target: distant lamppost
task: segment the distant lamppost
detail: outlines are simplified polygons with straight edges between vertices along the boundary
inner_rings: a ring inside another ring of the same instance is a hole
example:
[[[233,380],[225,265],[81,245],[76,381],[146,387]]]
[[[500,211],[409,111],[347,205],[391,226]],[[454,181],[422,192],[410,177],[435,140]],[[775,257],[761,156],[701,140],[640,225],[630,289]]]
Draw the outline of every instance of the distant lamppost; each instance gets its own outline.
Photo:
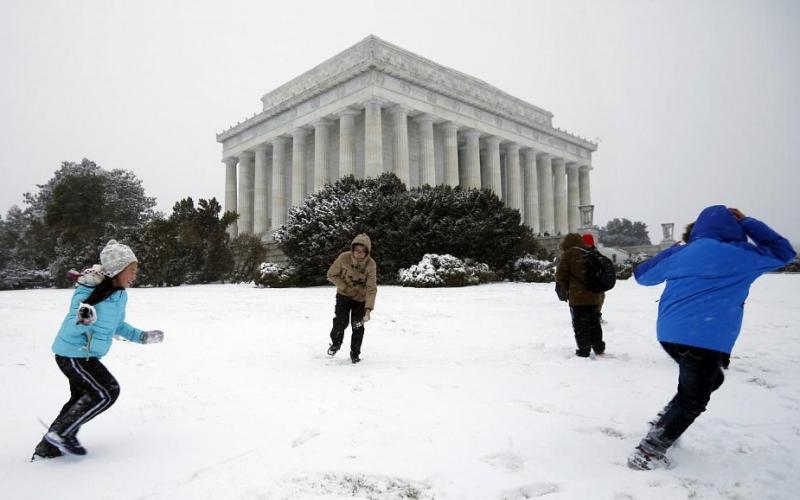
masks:
[[[662,223],[661,225],[663,233],[663,242],[671,242],[675,240],[673,240],[674,228],[674,223]]]
[[[578,207],[580,214],[581,229],[589,229],[593,227],[593,215],[594,205],[588,204],[590,205],[582,205]]]

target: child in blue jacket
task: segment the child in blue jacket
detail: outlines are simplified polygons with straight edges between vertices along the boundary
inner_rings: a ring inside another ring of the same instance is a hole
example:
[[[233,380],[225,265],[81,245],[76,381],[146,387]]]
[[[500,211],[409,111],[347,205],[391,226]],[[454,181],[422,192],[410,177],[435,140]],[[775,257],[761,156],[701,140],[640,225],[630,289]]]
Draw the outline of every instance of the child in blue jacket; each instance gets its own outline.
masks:
[[[85,455],[86,451],[76,438],[81,426],[113,405],[119,394],[119,386],[116,380],[99,359],[109,351],[114,335],[143,344],[157,343],[163,341],[163,331],[141,331],[125,322],[126,290],[135,280],[138,269],[137,259],[130,248],[111,239],[100,254],[101,263],[88,270],[78,278],[78,284],[73,294],[69,310],[54,341],[52,348],[57,365],[69,381],[71,397],[63,407],[36,448],[32,459],[57,457],[64,453],[72,455]]]
[[[662,411],[657,420],[629,458],[628,465],[632,468],[642,470],[668,466],[666,451],[705,409],[712,392],[720,387],[724,379],[721,363],[725,356],[730,354],[741,328],[744,303],[751,285],[761,274],[782,267],[796,256],[789,242],[762,222],[744,215],[737,209],[717,205],[703,209],[692,227],[688,243],[671,247],[638,266],[634,272],[637,283],[644,285],[655,285],[667,281],[659,303],[657,326],[657,338],[667,353],[679,364],[678,392]]]

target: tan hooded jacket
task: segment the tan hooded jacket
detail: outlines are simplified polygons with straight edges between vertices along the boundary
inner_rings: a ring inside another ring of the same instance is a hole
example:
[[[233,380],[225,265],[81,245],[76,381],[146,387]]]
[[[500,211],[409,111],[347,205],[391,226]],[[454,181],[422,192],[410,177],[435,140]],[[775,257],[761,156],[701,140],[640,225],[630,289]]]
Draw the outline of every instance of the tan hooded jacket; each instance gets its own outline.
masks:
[[[351,251],[347,251],[340,254],[330,267],[327,273],[327,279],[336,286],[338,293],[361,302],[366,302],[365,309],[373,310],[377,290],[376,279],[377,266],[371,255],[371,242],[368,236],[362,233],[356,236],[351,245]],[[357,244],[362,244],[366,249],[367,256],[360,262],[355,259],[352,252],[352,247]]]
[[[561,288],[568,291],[568,301],[570,306],[602,305],[604,294],[600,293],[594,293],[586,289],[584,282],[585,270],[585,250],[589,249],[579,234],[571,233],[565,236],[560,246],[562,253],[556,271],[556,280]]]

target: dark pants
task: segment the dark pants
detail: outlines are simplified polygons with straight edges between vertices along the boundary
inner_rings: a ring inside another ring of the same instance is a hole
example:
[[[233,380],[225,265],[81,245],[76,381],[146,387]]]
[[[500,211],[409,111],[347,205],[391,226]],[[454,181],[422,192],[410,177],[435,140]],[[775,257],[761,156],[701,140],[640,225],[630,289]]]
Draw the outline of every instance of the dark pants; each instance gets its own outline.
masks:
[[[724,353],[706,349],[678,344],[662,342],[662,347],[679,365],[679,377],[677,393],[664,409],[660,417],[641,444],[655,451],[663,453],[671,446],[706,408],[712,392],[716,390],[722,385],[724,378],[721,362]]]
[[[576,355],[584,357],[588,357],[592,348],[596,354],[601,354],[605,351],[605,346],[601,324],[601,315],[599,306],[590,305],[588,306],[571,306],[570,309],[574,333],[577,346]]]
[[[72,358],[56,355],[55,359],[58,366],[67,378],[70,386],[70,398],[63,406],[60,412],[50,426],[48,431],[53,431],[62,436],[74,436],[84,424],[112,406],[119,396],[120,388],[117,381],[98,358]],[[35,451],[44,456],[51,456],[57,453],[57,449],[42,438]]]
[[[364,334],[364,326],[363,319],[365,312],[365,302],[359,302],[349,297],[337,293],[336,297],[335,314],[333,321],[333,325],[330,335],[333,345],[338,346],[342,344],[345,330],[350,322],[352,332],[351,341],[351,354],[360,355],[362,342]]]

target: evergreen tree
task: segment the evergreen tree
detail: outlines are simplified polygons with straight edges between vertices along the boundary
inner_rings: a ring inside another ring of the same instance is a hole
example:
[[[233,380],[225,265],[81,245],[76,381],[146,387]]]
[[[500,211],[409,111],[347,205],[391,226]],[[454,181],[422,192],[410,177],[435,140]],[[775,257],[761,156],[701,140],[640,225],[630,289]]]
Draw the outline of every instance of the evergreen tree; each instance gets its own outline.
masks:
[[[607,223],[605,227],[600,229],[600,241],[604,246],[622,247],[626,246],[647,245],[651,244],[646,224],[643,222],[633,222],[625,218],[621,219],[615,218]]]
[[[25,193],[25,211],[14,207],[8,215],[13,227],[2,241],[6,255],[6,265],[12,265],[16,269],[40,275],[45,268],[56,285],[65,286],[69,283],[64,274],[71,268],[81,269],[96,263],[99,252],[109,239],[130,241],[143,224],[153,216],[154,198],[145,196],[141,181],[131,172],[117,169],[108,172],[86,158],[79,163],[63,162],[61,167],[47,183],[37,186],[39,190],[35,194]]]
[[[229,237],[225,230],[238,217],[235,213],[227,212],[221,216],[222,207],[215,198],[208,200],[200,199],[196,207],[192,198],[188,197],[175,203],[172,214],[165,220],[158,217],[145,227],[142,246],[144,250],[140,258],[144,275],[139,279],[142,284],[157,285],[176,285],[182,283],[204,283],[221,280],[233,270],[233,256],[229,247]]]

